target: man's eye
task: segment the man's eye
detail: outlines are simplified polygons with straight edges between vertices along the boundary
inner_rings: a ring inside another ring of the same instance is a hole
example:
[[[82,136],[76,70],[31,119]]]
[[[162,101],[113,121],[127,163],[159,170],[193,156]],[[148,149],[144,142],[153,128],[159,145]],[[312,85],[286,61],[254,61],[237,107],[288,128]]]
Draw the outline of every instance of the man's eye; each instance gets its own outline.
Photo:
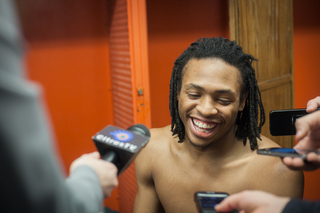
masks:
[[[222,99],[217,100],[222,104],[224,105],[228,105],[231,104],[231,101]]]
[[[201,96],[197,94],[190,94],[189,92],[188,96],[189,98],[193,98],[194,99],[195,98],[199,98]]]

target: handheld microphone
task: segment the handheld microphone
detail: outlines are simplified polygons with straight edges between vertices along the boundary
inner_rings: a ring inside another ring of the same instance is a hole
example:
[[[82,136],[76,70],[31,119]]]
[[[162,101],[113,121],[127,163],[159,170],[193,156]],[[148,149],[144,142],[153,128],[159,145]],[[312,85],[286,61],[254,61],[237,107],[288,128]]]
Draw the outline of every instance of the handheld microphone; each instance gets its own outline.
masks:
[[[146,145],[150,138],[150,133],[147,127],[142,124],[137,124],[132,126],[131,126],[126,130],[110,125],[109,125],[96,134],[92,138],[101,156],[101,158],[116,165],[118,169],[118,176],[131,164],[141,149]]]

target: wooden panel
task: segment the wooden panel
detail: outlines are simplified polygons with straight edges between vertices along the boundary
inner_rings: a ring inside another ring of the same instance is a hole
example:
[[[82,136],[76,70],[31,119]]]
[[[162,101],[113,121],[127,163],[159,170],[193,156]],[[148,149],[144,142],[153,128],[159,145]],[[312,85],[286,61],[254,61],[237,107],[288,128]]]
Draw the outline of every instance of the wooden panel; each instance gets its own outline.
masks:
[[[247,52],[258,58],[258,62],[254,64],[254,68],[256,69],[258,81],[263,81],[287,74],[291,74],[292,58],[292,51],[293,47],[292,42],[292,30],[293,26],[292,21],[292,0],[272,0],[268,1],[252,0],[231,0],[230,8],[233,12],[230,11],[230,36],[231,40],[236,40],[239,45]]]
[[[260,61],[253,63],[261,92],[266,115],[267,121],[263,128],[262,133],[271,138],[282,146],[290,147],[295,143],[292,136],[271,137],[269,133],[269,128],[268,115],[271,110],[280,109],[288,109],[293,108],[293,42],[293,23],[292,0],[271,0],[267,1],[255,0],[229,0],[230,32],[230,39],[237,41],[238,44],[243,47],[244,52],[249,53]]]
[[[288,82],[288,83],[265,90],[261,91],[262,99],[263,100],[268,100],[263,102],[265,109],[272,109],[276,106],[280,106],[284,108],[284,109],[288,109],[291,108],[291,104],[282,97],[285,96],[290,96],[291,94],[291,89],[290,82]],[[262,134],[273,140],[280,144],[284,147],[291,147],[292,145],[293,136],[271,136],[269,132],[269,111],[266,111],[266,122],[263,129],[262,130]]]

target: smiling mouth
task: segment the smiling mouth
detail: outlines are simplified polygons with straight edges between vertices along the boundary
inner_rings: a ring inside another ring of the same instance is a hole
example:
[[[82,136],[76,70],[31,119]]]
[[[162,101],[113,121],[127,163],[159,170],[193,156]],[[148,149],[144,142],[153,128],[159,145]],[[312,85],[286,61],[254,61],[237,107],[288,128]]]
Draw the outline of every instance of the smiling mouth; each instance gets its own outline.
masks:
[[[196,119],[192,118],[192,121],[196,130],[197,130],[204,133],[208,133],[212,132],[217,125],[218,124],[209,124],[201,122],[198,120],[194,120]]]

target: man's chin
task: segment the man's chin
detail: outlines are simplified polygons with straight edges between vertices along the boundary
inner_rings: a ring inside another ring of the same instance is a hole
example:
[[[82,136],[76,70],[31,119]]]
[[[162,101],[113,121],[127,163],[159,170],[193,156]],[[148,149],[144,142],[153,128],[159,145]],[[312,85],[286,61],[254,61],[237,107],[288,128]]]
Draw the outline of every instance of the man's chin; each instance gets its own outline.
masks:
[[[190,145],[198,149],[199,149],[203,150],[207,148],[211,143],[207,144],[196,143],[187,136],[187,138],[189,142]]]

